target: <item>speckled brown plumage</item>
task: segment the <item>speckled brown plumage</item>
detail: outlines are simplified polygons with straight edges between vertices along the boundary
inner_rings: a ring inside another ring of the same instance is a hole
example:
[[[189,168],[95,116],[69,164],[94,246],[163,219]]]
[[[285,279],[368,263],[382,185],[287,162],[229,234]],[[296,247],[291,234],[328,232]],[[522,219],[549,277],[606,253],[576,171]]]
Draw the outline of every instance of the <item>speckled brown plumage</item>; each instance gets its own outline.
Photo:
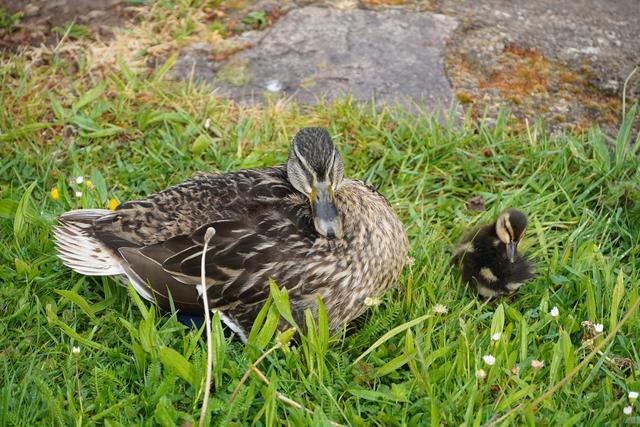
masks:
[[[278,285],[287,289],[294,316],[300,321],[307,307],[315,313],[316,295],[321,296],[327,308],[330,328],[333,332],[365,310],[364,299],[382,295],[396,280],[405,262],[408,244],[403,228],[386,199],[374,189],[361,182],[344,179],[335,191],[335,203],[343,233],[342,238],[327,238],[315,230],[309,198],[294,188],[289,180],[286,164],[262,170],[245,170],[223,174],[202,173],[183,183],[158,193],[144,200],[124,203],[114,212],[95,210],[72,211],[62,216],[56,234],[59,253],[65,264],[84,274],[124,274],[130,278],[142,296],[154,300],[163,308],[169,308],[169,292],[181,312],[201,314],[202,308],[196,286],[200,284],[200,267],[205,229],[212,226],[216,231],[205,256],[209,304],[220,311],[242,338],[246,337],[256,315],[269,295],[268,279],[273,278]],[[73,248],[73,241],[81,242],[95,265],[90,265],[86,254]],[[98,268],[105,259],[103,271]]]

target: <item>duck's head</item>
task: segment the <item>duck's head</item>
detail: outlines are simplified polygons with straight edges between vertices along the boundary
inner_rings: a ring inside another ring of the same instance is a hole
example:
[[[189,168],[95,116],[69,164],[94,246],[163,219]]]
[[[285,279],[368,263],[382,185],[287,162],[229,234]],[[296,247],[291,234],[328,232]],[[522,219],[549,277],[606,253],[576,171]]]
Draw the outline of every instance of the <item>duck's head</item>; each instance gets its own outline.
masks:
[[[301,129],[295,136],[291,145],[287,166],[288,178],[294,188],[307,196],[310,201],[315,229],[320,234],[328,238],[341,238],[343,234],[342,226],[335,203],[335,193],[343,181],[344,165],[327,130],[322,128],[312,127]]]
[[[528,221],[526,214],[514,209],[508,209],[500,214],[496,222],[495,229],[497,235],[500,241],[506,245],[506,255],[510,262],[515,262],[517,254],[517,246],[525,233]]]

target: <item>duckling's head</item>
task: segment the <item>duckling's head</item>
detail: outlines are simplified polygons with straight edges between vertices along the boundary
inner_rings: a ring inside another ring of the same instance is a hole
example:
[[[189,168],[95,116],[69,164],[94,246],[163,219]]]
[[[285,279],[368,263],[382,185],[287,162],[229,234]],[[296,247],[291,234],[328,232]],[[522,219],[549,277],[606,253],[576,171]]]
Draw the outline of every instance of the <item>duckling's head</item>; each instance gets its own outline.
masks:
[[[517,253],[517,246],[524,234],[528,223],[527,216],[523,213],[514,209],[508,209],[500,214],[496,222],[495,229],[497,235],[500,241],[506,245],[506,254],[511,263],[515,262]]]
[[[342,226],[335,203],[335,193],[343,181],[344,165],[327,130],[323,128],[310,127],[301,129],[295,136],[291,145],[287,166],[288,179],[296,190],[306,195],[309,199],[311,206],[315,228],[319,234],[329,238],[341,238],[343,234]]]

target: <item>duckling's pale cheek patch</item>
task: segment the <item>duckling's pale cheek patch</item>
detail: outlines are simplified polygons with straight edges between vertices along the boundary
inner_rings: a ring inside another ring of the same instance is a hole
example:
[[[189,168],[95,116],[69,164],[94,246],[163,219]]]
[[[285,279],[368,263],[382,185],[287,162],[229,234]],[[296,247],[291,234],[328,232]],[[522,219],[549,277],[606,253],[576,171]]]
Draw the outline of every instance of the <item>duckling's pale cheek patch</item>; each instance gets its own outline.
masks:
[[[510,242],[511,238],[509,233],[505,228],[501,227],[497,227],[496,229],[496,233],[501,241],[505,243],[505,244]]]
[[[480,274],[483,278],[489,282],[494,282],[498,281],[498,277],[493,273],[491,269],[487,267],[484,267],[480,269]]]
[[[512,226],[509,220],[507,218],[505,221],[505,225],[509,233],[509,236],[515,236],[515,234]]]

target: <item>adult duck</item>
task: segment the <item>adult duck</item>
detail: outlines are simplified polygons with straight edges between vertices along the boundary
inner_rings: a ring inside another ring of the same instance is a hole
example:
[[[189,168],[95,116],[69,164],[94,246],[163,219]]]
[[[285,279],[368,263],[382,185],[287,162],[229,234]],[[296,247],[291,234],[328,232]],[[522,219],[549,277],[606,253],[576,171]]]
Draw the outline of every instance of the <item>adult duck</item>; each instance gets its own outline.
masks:
[[[364,311],[366,298],[379,297],[395,283],[406,259],[408,243],[401,223],[385,198],[377,191],[363,182],[343,178],[344,164],[328,132],[321,128],[303,128],[294,136],[286,164],[264,169],[251,169],[225,173],[200,173],[189,180],[144,199],[123,203],[114,211],[95,209],[74,210],[63,214],[55,231],[58,254],[64,264],[81,274],[126,276],[141,296],[165,309],[170,309],[170,298],[179,313],[202,314],[201,264],[206,230],[213,228],[215,233],[208,245],[204,260],[209,306],[218,311],[224,323],[245,342],[257,314],[269,295],[269,277],[288,291],[292,312],[297,321],[302,320],[306,308],[316,314],[316,296],[321,296],[327,310],[330,330],[334,332]]]

